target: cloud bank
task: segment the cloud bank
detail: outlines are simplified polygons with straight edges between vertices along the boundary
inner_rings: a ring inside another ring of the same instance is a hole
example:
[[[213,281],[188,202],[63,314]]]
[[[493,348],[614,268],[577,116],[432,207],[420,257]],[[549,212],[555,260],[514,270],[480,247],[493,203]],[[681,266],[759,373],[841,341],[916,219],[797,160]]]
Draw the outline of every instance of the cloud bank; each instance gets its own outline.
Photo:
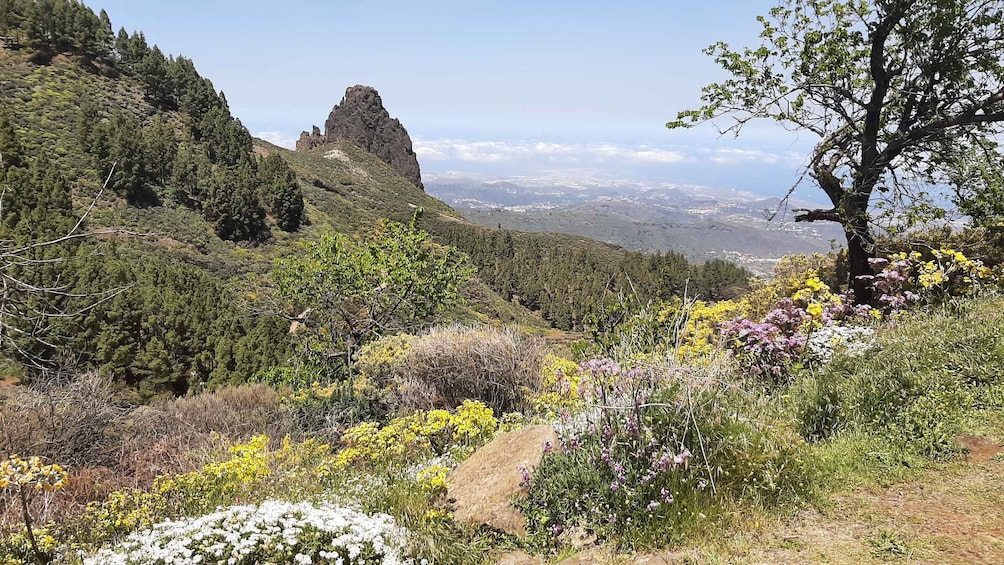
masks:
[[[756,164],[771,165],[800,163],[804,155],[792,153],[776,153],[753,149],[721,148],[670,149],[641,145],[624,145],[608,143],[574,144],[539,141],[472,141],[456,139],[416,139],[413,148],[423,161],[448,161],[486,164],[497,164],[530,162],[575,165],[662,165],[707,163],[723,167]]]
[[[554,163],[609,162],[631,164],[670,164],[688,161],[692,158],[679,151],[655,148],[643,145],[629,146],[604,143],[592,144],[568,144],[544,141],[472,141],[451,139],[429,140],[418,139],[414,143],[415,150],[421,159],[432,161],[462,161],[476,163],[498,163],[545,160]]]

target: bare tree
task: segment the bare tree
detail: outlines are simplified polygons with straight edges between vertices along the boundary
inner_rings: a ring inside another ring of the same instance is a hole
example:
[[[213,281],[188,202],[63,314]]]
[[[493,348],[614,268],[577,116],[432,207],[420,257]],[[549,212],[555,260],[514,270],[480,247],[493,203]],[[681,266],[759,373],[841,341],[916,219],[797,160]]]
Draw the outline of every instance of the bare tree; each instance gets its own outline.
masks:
[[[52,365],[24,344],[34,344],[53,349],[58,348],[52,337],[52,324],[56,319],[77,317],[129,288],[100,289],[83,293],[71,292],[66,285],[56,281],[50,284],[40,284],[31,281],[24,273],[67,261],[67,256],[47,257],[45,251],[78,239],[92,237],[100,233],[127,233],[116,230],[94,232],[84,229],[84,224],[110,182],[115,168],[114,163],[109,174],[98,193],[66,233],[52,238],[22,243],[9,239],[0,239],[0,350],[10,351],[22,362],[38,370],[52,370]],[[56,303],[66,303],[68,299],[82,299],[84,305],[72,310],[63,310],[56,307]],[[4,218],[4,201],[10,186],[2,185],[0,189],[0,218]],[[0,171],[4,170],[3,154],[0,152]]]

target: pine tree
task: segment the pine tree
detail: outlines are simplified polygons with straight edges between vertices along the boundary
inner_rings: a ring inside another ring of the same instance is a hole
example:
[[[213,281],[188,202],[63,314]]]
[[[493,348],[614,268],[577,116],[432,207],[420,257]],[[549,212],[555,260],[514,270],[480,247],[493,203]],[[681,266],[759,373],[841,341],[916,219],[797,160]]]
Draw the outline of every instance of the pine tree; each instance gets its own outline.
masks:
[[[304,209],[303,196],[295,175],[283,158],[277,154],[271,154],[259,160],[258,175],[262,200],[266,211],[274,217],[278,227],[284,231],[291,232],[299,229]]]

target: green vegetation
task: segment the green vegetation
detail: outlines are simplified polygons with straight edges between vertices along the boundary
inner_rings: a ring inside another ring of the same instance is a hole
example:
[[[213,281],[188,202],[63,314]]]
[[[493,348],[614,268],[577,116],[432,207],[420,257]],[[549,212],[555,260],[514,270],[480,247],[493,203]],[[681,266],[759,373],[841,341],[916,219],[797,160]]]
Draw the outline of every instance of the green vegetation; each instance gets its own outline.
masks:
[[[431,221],[427,228],[447,243],[467,253],[478,268],[479,277],[501,295],[541,314],[543,318],[559,328],[580,330],[602,327],[653,300],[686,294],[712,300],[723,298],[728,287],[746,284],[750,276],[748,272],[730,263],[714,260],[698,266],[691,265],[682,254],[673,252],[650,254],[632,252],[584,238],[560,234],[539,234],[496,230],[441,219],[437,222]]]
[[[571,236],[520,233],[472,226],[357,147],[339,143],[295,154],[253,140],[187,59],[166,57],[139,34],[111,34],[109,20],[72,1],[1,2],[0,32],[22,36],[21,52],[0,51],[0,74],[14,96],[0,112],[0,181],[4,197],[0,231],[0,344],[9,374],[23,382],[0,390],[0,563],[155,561],[151,552],[175,550],[205,559],[335,562],[366,558],[456,563],[490,563],[506,547],[561,556],[583,535],[617,549],[652,549],[691,544],[715,555],[713,540],[814,507],[826,509],[833,490],[901,481],[955,464],[968,445],[999,445],[1004,436],[1004,341],[1001,269],[959,251],[947,238],[922,245],[893,241],[902,251],[871,260],[865,284],[875,303],[861,306],[840,282],[846,265],[834,256],[794,257],[780,262],[773,281],[748,281],[746,272],[722,261],[693,266],[676,253],[645,255]],[[540,466],[518,469],[528,536],[521,538],[458,522],[443,501],[452,470],[498,434],[533,423],[554,426],[561,444],[544,444]],[[857,536],[873,558],[942,556],[894,528],[872,527]],[[540,328],[501,327],[495,315],[532,322],[530,309],[557,328],[581,330],[579,342],[547,343]],[[235,537],[234,524],[255,530]],[[985,242],[988,259],[1001,252]]]
[[[139,406],[128,402],[105,380],[89,374],[70,381],[33,382],[0,406],[0,419],[11,447],[65,464],[73,486],[95,473],[113,473],[100,494],[65,488],[28,507],[39,552],[46,558],[83,552],[147,551],[195,516],[242,515],[246,506],[270,508],[302,503],[298,516],[321,510],[354,516],[349,522],[387,521],[408,541],[396,546],[403,556],[460,563],[488,562],[499,545],[539,552],[565,552],[570,538],[584,533],[622,551],[694,544],[714,556],[716,536],[813,506],[826,507],[832,491],[908,480],[963,453],[959,438],[976,435],[1004,438],[1004,332],[998,325],[1003,300],[989,293],[1000,284],[996,274],[985,274],[981,288],[954,286],[949,276],[937,284],[954,299],[933,290],[920,302],[877,316],[847,317],[821,325],[815,304],[836,305],[838,295],[826,290],[825,260],[804,258],[783,263],[788,270],[756,294],[720,308],[670,305],[661,311],[679,335],[639,340],[639,323],[663,324],[659,316],[641,315],[615,332],[623,345],[609,349],[616,356],[576,363],[555,356],[542,341],[488,327],[439,327],[421,335],[388,335],[361,348],[349,385],[308,383],[311,373],[283,380],[279,371],[262,378],[270,384],[242,385]],[[540,466],[523,470],[527,497],[518,503],[528,519],[528,538],[501,537],[455,523],[441,501],[452,468],[501,431],[536,421],[552,422],[560,432],[561,445],[548,447]],[[774,372],[750,373],[745,357],[725,354],[715,343],[731,347],[728,325],[702,324],[745,308],[764,326],[799,309],[804,313],[792,335],[807,331],[810,338],[790,350],[795,359]],[[881,560],[905,552],[922,557],[933,550],[887,527],[861,533],[865,553]],[[34,556],[22,528],[0,542],[11,555]],[[933,280],[924,262],[907,272],[906,290]],[[774,310],[755,312],[756,300],[776,295]],[[334,542],[304,529],[311,542],[298,551]],[[869,329],[863,338],[849,328]]]
[[[99,240],[74,239],[46,249],[47,257],[73,258],[54,265],[23,267],[33,285],[72,292],[50,294],[45,311],[52,314],[52,324],[34,331],[8,355],[52,369],[72,358],[78,369],[99,368],[146,397],[243,381],[279,366],[295,365],[293,342],[283,329],[307,307],[301,296],[267,308],[247,296],[269,295],[269,290],[232,279],[261,281],[278,258],[299,252],[298,241],[317,242],[335,231],[343,234],[379,230],[383,218],[407,224],[419,207],[426,212],[419,223],[450,257],[466,253],[478,277],[456,289],[447,285],[446,294],[463,293],[469,303],[449,305],[448,315],[479,322],[493,317],[578,330],[615,318],[655,296],[669,296],[684,289],[711,296],[749,276],[724,262],[695,268],[680,257],[632,254],[584,239],[493,231],[469,225],[445,205],[415,188],[375,157],[349,144],[337,144],[298,154],[254,141],[228,111],[225,100],[185,57],[166,57],[139,33],[92,33],[89,17],[58,17],[44,33],[33,25],[44,11],[75,13],[81,5],[63,1],[50,3],[14,2],[2,33],[22,37],[21,51],[4,51],[0,74],[12,102],[0,111],[0,138],[5,184],[4,220],[13,238],[26,242],[60,237],[70,230],[108,232]],[[340,349],[343,361],[369,338],[408,327],[377,319],[347,334],[351,345]],[[76,320],[62,317],[69,312],[87,313]],[[344,312],[363,295],[344,301]],[[77,224],[85,208],[90,209],[84,222]]]
[[[286,309],[296,320],[298,333],[306,336],[304,350],[319,358],[319,364],[330,364],[337,359],[341,367],[349,366],[361,346],[383,334],[417,330],[430,324],[458,297],[458,288],[472,274],[465,258],[454,249],[438,246],[429,241],[428,235],[415,227],[419,212],[408,226],[393,222],[379,222],[362,241],[354,241],[343,235],[324,236],[319,242],[308,245],[298,257],[278,262],[270,276],[277,298],[289,305]]]

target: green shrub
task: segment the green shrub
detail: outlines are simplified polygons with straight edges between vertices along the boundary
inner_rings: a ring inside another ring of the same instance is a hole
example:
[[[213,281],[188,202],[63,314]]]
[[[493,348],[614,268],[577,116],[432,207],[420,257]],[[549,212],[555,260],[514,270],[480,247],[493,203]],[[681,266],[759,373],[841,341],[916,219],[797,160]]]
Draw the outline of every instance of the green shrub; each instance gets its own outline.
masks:
[[[969,411],[996,404],[995,393],[1004,382],[1004,330],[995,320],[980,315],[983,308],[998,308],[1001,302],[982,300],[979,309],[968,303],[960,316],[939,312],[905,317],[879,335],[879,347],[865,356],[851,358],[838,355],[832,362],[804,375],[789,391],[803,436],[812,441],[822,440],[844,430],[877,433],[899,452],[942,460],[960,450],[954,439],[960,429],[959,420]]]

